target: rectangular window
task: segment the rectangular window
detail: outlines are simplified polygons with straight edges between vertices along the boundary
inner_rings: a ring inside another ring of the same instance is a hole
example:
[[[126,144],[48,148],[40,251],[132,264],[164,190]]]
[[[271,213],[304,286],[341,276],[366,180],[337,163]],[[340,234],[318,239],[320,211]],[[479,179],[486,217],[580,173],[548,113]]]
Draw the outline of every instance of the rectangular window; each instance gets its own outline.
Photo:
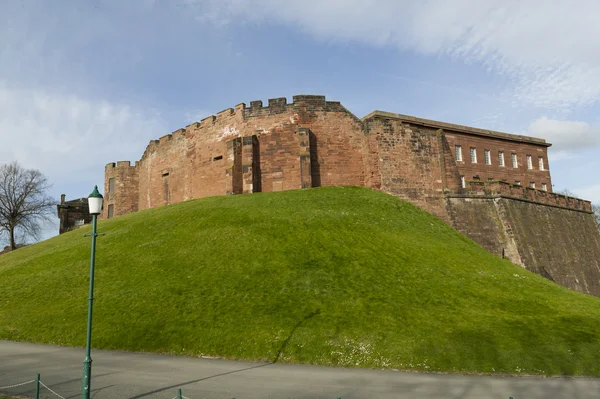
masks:
[[[108,195],[109,199],[113,199],[115,190],[115,178],[110,178],[109,180]]]
[[[461,182],[461,186],[462,188],[466,188],[466,181],[464,176],[460,176]]]
[[[484,154],[485,162],[486,165],[491,165],[491,159],[490,150],[484,150]]]
[[[460,145],[455,145],[455,155],[456,161],[463,161],[462,153],[462,149]]]
[[[518,168],[518,164],[517,155],[516,153],[512,153],[511,158],[512,156],[512,167],[514,168]]]
[[[114,215],[114,206],[115,205],[111,204],[109,205],[108,206],[108,218],[112,218]]]
[[[543,191],[547,191],[547,184],[545,183],[543,183],[541,184],[542,188]]]
[[[532,157],[531,155],[527,155],[527,165],[528,169],[533,169],[532,162]]]
[[[515,181],[515,184],[520,186],[521,184],[521,182],[519,181]]]
[[[535,189],[535,182],[530,182],[530,186],[529,187],[533,189]]]
[[[538,157],[539,170],[544,170],[544,161],[543,157]]]
[[[504,153],[502,152],[498,152],[499,166],[503,167],[505,166]]]
[[[477,158],[476,149],[471,147],[470,149],[470,153],[471,163],[477,163]]]

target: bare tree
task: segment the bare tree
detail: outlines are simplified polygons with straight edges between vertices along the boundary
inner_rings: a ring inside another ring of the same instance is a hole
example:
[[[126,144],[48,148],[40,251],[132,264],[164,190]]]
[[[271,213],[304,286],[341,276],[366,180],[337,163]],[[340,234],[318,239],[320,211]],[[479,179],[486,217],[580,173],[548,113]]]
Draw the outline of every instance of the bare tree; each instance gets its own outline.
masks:
[[[11,250],[17,249],[16,237],[18,236],[38,238],[42,223],[50,220],[56,201],[46,193],[50,186],[45,176],[40,171],[32,169],[25,169],[16,162],[0,165],[0,235],[8,235]]]
[[[557,194],[559,194],[571,197],[577,198],[578,196],[574,193],[568,189],[565,189],[554,192]]]

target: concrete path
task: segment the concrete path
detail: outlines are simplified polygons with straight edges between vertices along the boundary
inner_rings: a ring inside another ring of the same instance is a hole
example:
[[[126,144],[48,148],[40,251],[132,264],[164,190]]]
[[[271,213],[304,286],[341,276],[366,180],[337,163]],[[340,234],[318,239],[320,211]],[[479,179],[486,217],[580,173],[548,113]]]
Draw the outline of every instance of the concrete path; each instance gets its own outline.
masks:
[[[427,399],[432,398],[465,399],[484,399],[488,398],[507,399],[511,396],[515,399],[557,398],[574,399],[600,398],[600,379],[582,378],[488,377],[407,373],[401,372],[242,362],[120,352],[92,350],[92,393],[94,399],[124,398],[152,398],[173,399],[177,394],[177,388],[181,388],[184,396],[191,399],[338,399]],[[0,341],[0,387],[34,379],[36,373],[40,373],[42,382],[64,398],[78,398],[81,394],[81,379],[84,350],[80,348],[71,348]],[[34,384],[0,390],[0,393],[33,396]],[[42,388],[43,397],[55,397],[52,393]]]

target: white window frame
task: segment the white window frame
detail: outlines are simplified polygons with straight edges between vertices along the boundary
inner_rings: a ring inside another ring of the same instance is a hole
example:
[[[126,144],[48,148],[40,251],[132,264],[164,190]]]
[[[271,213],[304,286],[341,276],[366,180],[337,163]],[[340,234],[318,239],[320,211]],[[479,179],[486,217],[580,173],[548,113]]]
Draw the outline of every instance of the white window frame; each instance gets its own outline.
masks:
[[[517,167],[518,169],[518,158],[516,153],[512,153],[511,155],[512,163],[512,167],[516,169]]]
[[[515,181],[515,184],[519,186],[521,186],[521,181]]]
[[[499,151],[498,153],[499,165],[500,167],[504,167],[505,165],[504,153],[503,151]]]
[[[466,181],[465,176],[460,176],[461,182],[461,184],[462,188],[466,188]]]
[[[456,161],[460,161],[461,162],[463,161],[462,152],[462,147],[459,145],[455,145],[455,153]]]
[[[544,158],[540,156],[539,158],[538,156],[538,162],[539,170],[543,171],[545,170],[544,159]]]
[[[477,162],[477,157],[476,148],[472,147],[470,147],[470,153],[471,163],[476,164]]]
[[[530,182],[530,183],[529,187],[533,189],[537,188],[536,187],[535,182]]]
[[[484,154],[485,164],[487,165],[491,165],[491,154],[490,150],[486,150],[488,149],[484,150]]]
[[[528,170],[529,170],[533,169],[532,158],[532,156],[530,155],[525,156],[527,157],[527,166]]]
[[[546,183],[542,183],[541,186],[541,187],[543,191],[547,191],[547,185]]]

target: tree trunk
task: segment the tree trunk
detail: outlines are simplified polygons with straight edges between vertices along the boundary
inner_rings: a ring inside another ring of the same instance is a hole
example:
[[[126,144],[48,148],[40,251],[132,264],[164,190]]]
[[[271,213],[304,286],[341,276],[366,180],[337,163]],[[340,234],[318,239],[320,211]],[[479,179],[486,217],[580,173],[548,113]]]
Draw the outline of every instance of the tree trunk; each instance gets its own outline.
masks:
[[[12,226],[10,229],[10,242],[11,250],[16,250],[17,248],[15,241],[14,229]]]

